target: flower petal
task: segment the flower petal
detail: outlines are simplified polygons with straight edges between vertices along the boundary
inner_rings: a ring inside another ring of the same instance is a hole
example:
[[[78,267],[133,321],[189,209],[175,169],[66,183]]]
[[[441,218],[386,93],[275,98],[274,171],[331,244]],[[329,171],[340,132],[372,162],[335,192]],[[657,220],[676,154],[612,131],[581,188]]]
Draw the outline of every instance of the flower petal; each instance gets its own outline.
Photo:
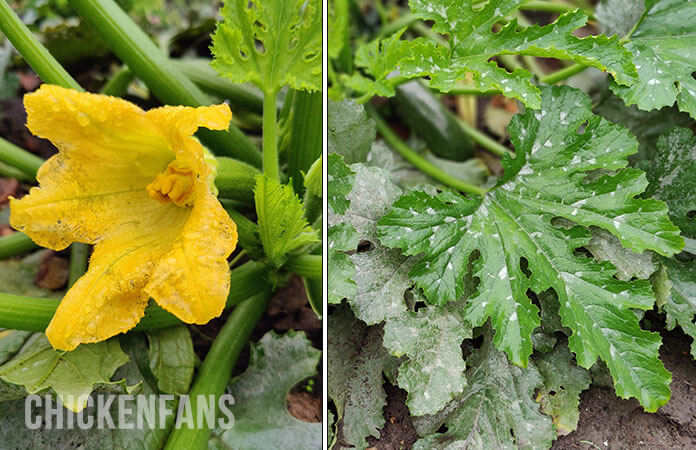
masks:
[[[146,186],[175,158],[169,143],[158,127],[148,121],[145,112],[134,105],[118,98],[82,93],[50,85],[43,85],[37,92],[25,96],[25,106],[27,110],[27,126],[38,136],[50,139],[59,149],[59,153],[48,160],[40,169],[37,176],[40,187],[31,189],[30,194],[20,200],[11,200],[11,223],[13,227],[26,233],[39,245],[59,250],[74,242],[96,243],[123,226],[133,226],[134,222],[149,220],[147,216],[158,216],[163,208],[172,208],[174,205],[160,205],[146,194]]]
[[[229,218],[216,197],[207,189],[199,189],[191,216],[169,251],[157,265],[145,289],[155,300],[162,307],[175,315],[184,322],[203,324],[222,313],[229,291],[229,269],[227,258],[236,247],[237,239],[236,224]]]
[[[151,272],[168,247],[141,237],[130,240],[114,240],[98,244],[90,260],[89,270],[65,295],[46,331],[47,338],[56,349],[71,351],[80,344],[101,341],[132,328],[142,317],[150,297],[143,289]]]

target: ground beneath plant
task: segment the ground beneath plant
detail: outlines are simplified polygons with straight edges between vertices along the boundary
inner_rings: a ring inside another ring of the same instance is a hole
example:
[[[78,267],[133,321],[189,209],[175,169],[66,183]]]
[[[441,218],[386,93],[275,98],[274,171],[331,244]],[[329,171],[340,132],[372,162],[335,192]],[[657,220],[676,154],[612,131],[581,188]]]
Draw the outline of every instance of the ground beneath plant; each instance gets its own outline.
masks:
[[[580,420],[577,430],[556,440],[552,446],[552,450],[604,450],[643,449],[656,450],[679,449],[696,449],[696,363],[689,353],[690,338],[678,332],[663,334],[662,360],[674,379],[671,384],[672,395],[671,400],[654,414],[644,412],[635,399],[623,400],[617,397],[612,389],[603,387],[592,387],[581,395]],[[405,404],[406,392],[387,383],[386,388],[388,403],[384,411],[386,422],[379,439],[367,438],[371,448],[381,450],[409,450],[418,437],[411,423],[409,411]]]

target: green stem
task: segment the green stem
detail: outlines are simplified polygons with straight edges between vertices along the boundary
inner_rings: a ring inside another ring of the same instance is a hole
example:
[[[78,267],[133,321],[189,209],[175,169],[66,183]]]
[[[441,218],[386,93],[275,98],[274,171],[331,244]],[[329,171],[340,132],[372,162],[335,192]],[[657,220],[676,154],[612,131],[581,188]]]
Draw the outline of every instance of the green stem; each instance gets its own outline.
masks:
[[[222,98],[230,100],[230,103],[258,114],[262,114],[263,106],[263,95],[260,90],[251,86],[236,84],[220,76],[210,65],[210,60],[204,59],[187,59],[183,60],[172,60],[172,62],[179,70],[203,90],[216,95]]]
[[[25,253],[38,247],[26,234],[19,232],[15,232],[6,236],[0,237],[0,259],[6,259]]]
[[[398,137],[370,104],[366,104],[365,107],[369,115],[376,123],[377,129],[387,143],[398,153],[420,170],[435,180],[460,191],[475,195],[484,195],[486,191],[480,187],[467,183],[452,176],[433,164],[413,150]]]
[[[28,297],[4,293],[0,293],[0,328],[43,332],[53,317],[61,300],[53,299]],[[265,269],[261,264],[249,261],[231,271],[231,289],[226,304],[226,308],[233,306],[258,292],[259,286],[263,286],[265,282]],[[146,314],[135,329],[141,330],[165,328],[182,323],[175,316],[156,305],[151,305],[146,310]]]
[[[7,164],[1,161],[0,162],[0,177],[13,178],[22,181],[33,181],[34,178],[19,170],[14,167]]]
[[[269,178],[279,180],[279,169],[277,145],[277,117],[276,100],[277,92],[266,92],[264,98],[262,136],[263,142],[262,148],[263,152],[263,172]]]
[[[456,95],[475,95],[479,96],[494,95],[501,94],[503,91],[496,89],[481,89],[475,86],[463,85],[457,85],[447,92],[447,94]]]
[[[34,179],[39,168],[45,160],[21,148],[2,138],[0,138],[0,161],[1,161],[19,170]]]
[[[255,184],[255,177],[261,172],[253,166],[231,158],[221,157],[216,158],[218,163],[217,174],[215,180],[215,184],[219,191],[219,197],[234,200],[250,205],[254,204],[254,195],[253,191]]]
[[[575,6],[566,4],[540,0],[533,0],[526,3],[519,8],[520,10],[546,12],[556,14],[561,14],[578,9],[578,6]],[[592,12],[583,8],[583,10],[589,19],[594,20],[594,16]]]
[[[304,191],[303,174],[306,174],[313,162],[321,155],[322,149],[323,128],[322,105],[322,92],[311,92],[297,91],[294,96],[294,109],[292,117],[292,126],[290,143],[288,149],[288,174],[292,180],[293,188],[296,193],[301,196]]]
[[[167,104],[193,106],[210,105],[210,99],[169,60],[152,41],[113,0],[70,0],[70,5],[84,20],[88,22],[109,47],[151,90],[158,99]],[[217,132],[205,129],[199,130],[198,134],[207,145],[220,154],[237,158],[258,167],[261,161],[258,150],[235,125],[231,124],[227,132]]]
[[[289,270],[301,276],[308,278],[322,278],[322,255],[302,254],[289,259],[285,266]]]
[[[12,44],[44,82],[59,85],[67,88],[71,88],[82,91],[81,87],[55,59],[42,44],[38,41],[27,27],[23,23],[8,4],[6,0],[0,0],[0,30],[9,40]]]
[[[102,88],[100,92],[105,95],[121,97],[126,95],[128,87],[135,77],[135,74],[127,67],[123,65]]]
[[[410,28],[422,36],[426,37],[441,46],[445,48],[449,48],[450,46],[449,42],[440,35],[427,26],[421,21],[416,21],[411,24]]]
[[[256,324],[263,314],[271,297],[270,290],[264,290],[237,306],[216,338],[207,355],[188,394],[191,401],[192,410],[197,411],[197,404],[198,398],[207,398],[212,394],[216,399],[225,392],[238,357]],[[186,422],[181,428],[175,428],[170,435],[165,448],[170,450],[187,449],[195,450],[208,448],[208,444],[212,431],[211,427],[205,426],[198,428],[190,428]]]
[[[464,121],[458,119],[458,122],[464,132],[470,139],[479,144],[483,148],[500,157],[507,153],[512,155],[512,152],[504,146]]]
[[[547,84],[554,84],[560,81],[564,80],[585,70],[587,66],[580,64],[574,64],[567,67],[551,73],[539,78],[539,82]]]
[[[70,250],[71,254],[70,259],[69,276],[68,287],[72,287],[77,280],[86,272],[89,250],[89,246],[90,245],[76,242],[71,245]]]
[[[411,13],[407,13],[388,23],[383,27],[381,27],[379,32],[376,38],[385,38],[390,36],[403,28],[410,27],[419,20],[415,15]]]

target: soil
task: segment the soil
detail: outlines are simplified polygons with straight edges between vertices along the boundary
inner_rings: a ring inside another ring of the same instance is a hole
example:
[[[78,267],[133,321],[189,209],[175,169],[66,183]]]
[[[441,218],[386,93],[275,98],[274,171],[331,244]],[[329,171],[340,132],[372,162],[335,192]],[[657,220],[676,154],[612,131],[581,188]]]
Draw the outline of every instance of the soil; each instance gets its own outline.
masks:
[[[623,400],[617,397],[612,388],[592,387],[581,395],[580,418],[577,430],[556,440],[552,446],[553,450],[625,450],[632,449],[660,450],[675,449],[696,449],[696,363],[689,353],[690,338],[678,332],[664,333],[661,359],[674,378],[671,384],[672,395],[671,400],[654,414],[644,412],[635,399]],[[418,437],[409,418],[409,412],[405,404],[406,392],[386,382],[385,387],[388,403],[384,410],[386,424],[379,439],[367,438],[370,448],[380,450],[409,450]]]

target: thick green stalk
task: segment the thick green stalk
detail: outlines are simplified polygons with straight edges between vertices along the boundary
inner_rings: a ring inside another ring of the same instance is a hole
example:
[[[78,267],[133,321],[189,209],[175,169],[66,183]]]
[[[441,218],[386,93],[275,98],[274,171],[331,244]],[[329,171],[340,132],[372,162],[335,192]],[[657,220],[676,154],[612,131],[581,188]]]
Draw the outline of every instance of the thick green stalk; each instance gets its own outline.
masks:
[[[11,294],[0,293],[0,328],[14,329],[41,332],[45,331],[54,314],[61,300],[20,296]],[[255,294],[265,282],[265,270],[261,264],[254,262],[248,262],[231,271],[231,289],[227,300],[226,309]],[[165,328],[182,323],[177,318],[157,305],[151,305],[146,309],[146,314],[135,329],[141,330]]]
[[[256,324],[263,314],[271,297],[271,292],[267,289],[260,292],[237,306],[216,338],[200,368],[189,394],[193,411],[197,411],[198,396],[206,396],[201,398],[207,398],[212,394],[216,399],[223,394],[230,378],[238,357]],[[181,428],[173,430],[164,449],[175,450],[183,449],[192,450],[207,449],[212,429],[205,426],[198,428],[190,428],[186,422]]]
[[[25,253],[38,247],[26,234],[19,232],[15,232],[6,236],[0,237],[0,259],[10,258]]]
[[[547,84],[554,84],[560,81],[562,81],[587,69],[587,66],[577,63],[569,66],[546,75],[539,78],[539,82]]]
[[[321,279],[322,275],[322,255],[304,254],[296,256],[291,257],[286,264],[285,267],[291,271],[303,277],[316,279],[317,278]]]
[[[70,287],[86,272],[89,250],[89,246],[90,245],[76,242],[71,245],[70,250],[71,253],[70,258],[69,277],[68,286]]]
[[[263,95],[259,90],[254,87],[232,83],[231,81],[219,76],[217,72],[210,66],[210,60],[204,59],[184,59],[182,60],[172,60],[172,62],[179,70],[198,86],[205,91],[230,100],[230,103],[258,114],[262,114],[263,106]]]
[[[265,92],[264,98],[262,136],[263,142],[262,148],[263,152],[263,171],[266,176],[271,179],[279,180],[279,169],[277,145],[277,117],[276,100],[277,92]]]
[[[217,173],[215,180],[215,184],[219,191],[219,197],[234,200],[250,205],[254,205],[254,195],[253,190],[255,186],[255,178],[261,171],[246,163],[231,158],[219,157],[217,159],[218,164]]]
[[[292,119],[291,141],[288,150],[288,174],[292,180],[293,188],[296,193],[301,196],[304,191],[303,174],[306,174],[310,167],[321,154],[322,148],[323,127],[322,106],[322,92],[307,92],[301,91],[294,94],[294,108]]]
[[[412,149],[397,136],[371,105],[367,104],[365,106],[369,116],[376,122],[377,129],[387,143],[396,151],[408,161],[420,170],[435,180],[440,182],[457,190],[471,194],[480,196],[485,194],[486,190],[480,187],[465,182],[450,175],[420,155]]]
[[[1,161],[19,170],[31,178],[35,178],[38,170],[45,160],[21,148],[2,138],[0,138],[0,161]]]
[[[55,59],[48,51],[33,35],[30,30],[26,27],[8,4],[6,0],[0,0],[0,29],[5,36],[9,39],[12,44],[44,82],[59,85],[67,88],[71,88],[82,91],[81,87]]]
[[[484,133],[480,132],[479,130],[464,121],[460,120],[458,122],[465,134],[472,140],[480,145],[480,146],[494,154],[501,157],[507,153],[512,153],[506,147],[494,140]]]
[[[201,106],[210,104],[210,99],[170,61],[124,11],[112,0],[70,0],[71,6],[85,21],[89,23],[109,47],[151,90],[162,102],[175,105]],[[198,134],[207,145],[220,154],[234,157],[256,166],[260,166],[261,158],[257,149],[235,125],[230,125],[228,132],[217,132],[201,128]]]

